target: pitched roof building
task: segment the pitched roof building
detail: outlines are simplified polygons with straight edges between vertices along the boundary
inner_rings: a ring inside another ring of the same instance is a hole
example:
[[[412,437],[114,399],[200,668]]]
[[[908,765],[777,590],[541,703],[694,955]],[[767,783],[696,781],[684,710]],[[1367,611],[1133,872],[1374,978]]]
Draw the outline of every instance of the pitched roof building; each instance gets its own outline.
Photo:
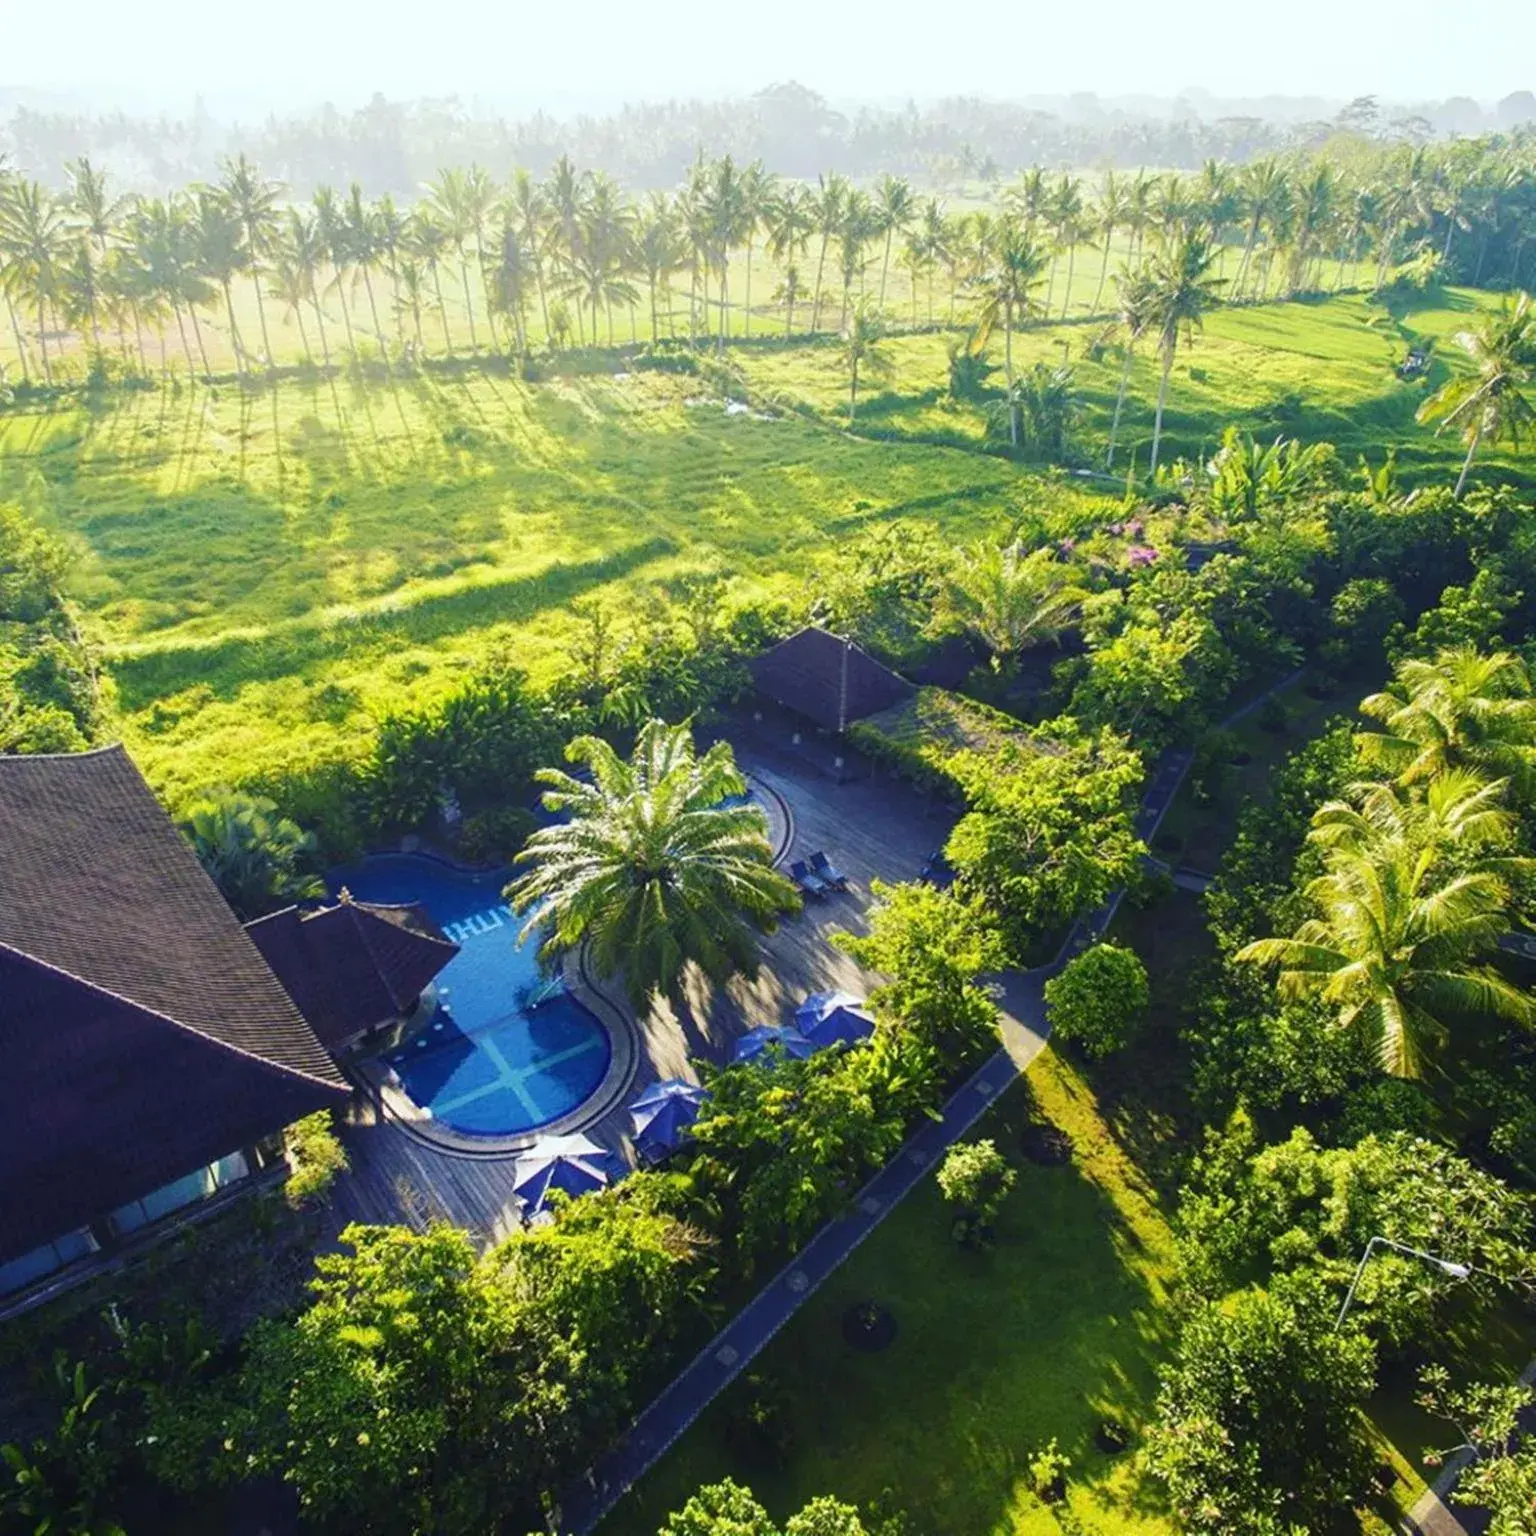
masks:
[[[913,685],[869,655],[853,641],[809,625],[748,663],[758,692],[826,730],[841,732],[850,724],[905,700],[915,692]]]
[[[0,1083],[0,1290],[13,1288],[154,1219],[195,1187],[206,1192],[246,1171],[245,1152],[304,1114],[345,1101],[347,1082],[121,747],[68,756],[0,756],[0,1054],[7,1066]]]
[[[324,1045],[338,1055],[363,1036],[410,1013],[433,978],[459,951],[459,946],[445,938],[420,905],[378,905],[356,902],[344,893],[339,904],[306,913],[293,906],[248,924],[246,931]]]

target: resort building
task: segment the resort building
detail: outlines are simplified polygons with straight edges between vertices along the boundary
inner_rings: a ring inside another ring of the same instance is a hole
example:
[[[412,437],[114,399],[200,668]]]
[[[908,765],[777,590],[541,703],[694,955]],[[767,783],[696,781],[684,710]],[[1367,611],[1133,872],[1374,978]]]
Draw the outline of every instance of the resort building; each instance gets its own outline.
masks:
[[[148,1240],[151,1232],[216,1206],[233,1190],[280,1175],[282,1129],[305,1114],[346,1103],[349,1090],[330,1053],[179,834],[124,750],[114,747],[72,756],[0,756],[0,1046],[8,1066],[0,1087],[0,1312],[20,1309]],[[377,1010],[360,1004],[350,1014],[331,996],[315,1015],[337,1031]],[[376,922],[403,933],[392,920],[354,911],[326,925],[372,935]],[[403,945],[419,958],[421,941],[451,955],[452,945],[413,933]],[[391,961],[385,968],[394,981],[421,971]]]
[[[758,695],[823,732],[841,734],[853,723],[902,702],[916,692],[912,684],[868,654],[853,641],[815,626],[807,626],[748,663]]]

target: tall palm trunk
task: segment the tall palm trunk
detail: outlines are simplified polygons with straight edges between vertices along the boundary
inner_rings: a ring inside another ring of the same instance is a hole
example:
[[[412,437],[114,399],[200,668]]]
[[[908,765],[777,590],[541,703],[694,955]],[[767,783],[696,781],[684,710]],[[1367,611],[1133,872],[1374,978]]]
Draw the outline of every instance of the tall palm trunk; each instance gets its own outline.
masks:
[[[199,318],[195,304],[189,304],[188,308],[193,324],[194,336],[197,342],[199,357],[202,363],[205,378],[212,378],[212,372],[201,327]]]
[[[232,342],[235,352],[237,377],[244,378],[245,351],[238,329],[233,308],[231,285],[227,279],[222,284],[226,305],[226,313]]]
[[[294,313],[300,332],[302,345],[306,367],[313,367],[313,360],[312,351],[308,339],[307,330],[303,318],[301,305],[294,305]]]
[[[323,364],[328,371],[332,367],[332,362],[323,312],[319,299],[311,287],[311,301],[315,314],[322,347]]]
[[[1119,385],[1115,410],[1113,415],[1106,459],[1106,470],[1111,470],[1124,403],[1126,397],[1133,356],[1133,347],[1128,343],[1126,348]]]
[[[882,309],[885,307],[888,272],[890,263],[894,226],[889,226],[886,232],[882,265],[882,269],[879,298],[879,303]]]
[[[355,361],[358,355],[355,337],[355,332],[350,311],[343,274],[338,268],[335,273],[335,288],[340,302],[349,351]]]
[[[130,310],[133,319],[137,352],[139,356],[141,368],[147,375],[148,371],[143,332],[142,314],[139,305],[135,302],[130,305]],[[161,331],[161,346],[162,354],[164,348],[163,325]]]
[[[1453,500],[1459,500],[1461,496],[1480,442],[1482,427],[1480,423],[1475,429],[1453,493]]]
[[[1070,304],[1075,262],[1075,244],[1068,246],[1068,265],[1061,320],[1066,320]]]
[[[717,355],[722,355],[728,324],[728,263],[722,258],[720,269],[719,325],[717,336]]]
[[[181,307],[178,302],[173,301],[172,305],[187,365],[189,381],[195,378],[196,372],[195,365],[188,340]]]
[[[1051,313],[1053,308],[1054,286],[1059,255],[1059,251],[1053,251],[1049,273],[1047,294],[1044,306],[1044,312],[1047,318]]]
[[[262,292],[260,271],[253,271],[253,285],[255,289],[258,307],[259,322],[266,363],[269,371],[275,366],[275,362],[270,342]]]
[[[478,352],[478,344],[471,293],[468,278],[467,260],[461,246],[460,251],[461,283],[464,295],[468,324],[470,329],[472,354]]]
[[[371,280],[370,270],[366,262],[362,268],[365,288],[376,337],[387,362],[387,341],[383,333],[377,310],[375,295]]]
[[[51,365],[47,342],[44,301],[40,292],[36,299],[38,332],[45,382],[46,386],[52,386]]]
[[[746,251],[744,314],[744,336],[750,339],[752,313],[751,300],[752,248],[752,242],[749,236]]]
[[[829,235],[827,231],[823,231],[818,257],[816,277],[813,294],[813,313],[810,332],[814,335],[818,330],[824,267]]]
[[[24,344],[23,335],[16,310],[8,291],[5,295],[6,308],[16,346],[18,358],[22,371],[23,382],[30,383],[30,372],[27,351]]]
[[[1176,341],[1165,338],[1163,345],[1163,363],[1157,400],[1153,436],[1149,466],[1149,478],[1155,478],[1158,462],[1167,390],[1176,347]]]
[[[652,344],[655,345],[659,340],[659,326],[657,296],[657,278],[654,270],[649,276],[649,291]]]
[[[1237,276],[1233,285],[1233,300],[1239,299],[1242,295],[1254,247],[1256,243],[1259,225],[1259,218],[1255,216],[1250,223]]]
[[[1014,372],[1011,347],[1013,327],[1012,307],[1011,302],[1004,305],[1005,351],[1005,375],[1007,387],[1009,429],[1011,450],[1016,451],[1019,445],[1019,417],[1018,402],[1014,387]]]
[[[1104,288],[1106,284],[1108,265],[1113,236],[1113,228],[1106,230],[1105,241],[1100,272],[1092,307],[1093,314],[1099,312]]]
[[[454,355],[448,318],[440,280],[440,274],[435,263],[432,267],[433,281],[445,343],[446,356],[451,360]]]
[[[485,261],[483,244],[478,228],[475,237],[475,245],[477,260],[476,266],[481,278],[482,293],[485,298],[485,310],[492,354],[499,354],[502,350],[495,319],[495,306],[491,303],[488,286],[485,281]]]

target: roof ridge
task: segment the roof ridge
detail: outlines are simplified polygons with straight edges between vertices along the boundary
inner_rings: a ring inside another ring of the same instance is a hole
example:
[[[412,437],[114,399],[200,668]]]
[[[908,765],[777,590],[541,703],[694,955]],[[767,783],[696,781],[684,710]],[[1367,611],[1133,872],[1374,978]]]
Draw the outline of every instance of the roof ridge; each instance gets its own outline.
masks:
[[[109,998],[143,1016],[158,1021],[238,1057],[254,1062],[281,1075],[328,1088],[351,1092],[345,1080],[330,1080],[288,1065],[233,1044],[183,1021],[172,1017],[135,999],[47,961],[0,939],[0,950],[37,969],[72,982],[100,996]],[[313,1030],[289,998],[291,1006],[313,1035]],[[322,1056],[329,1055],[315,1037]],[[279,989],[286,998],[287,994],[278,981]]]
[[[350,910],[353,927],[395,1007],[402,1008],[411,998],[399,994],[391,968],[380,951],[380,943],[387,937],[396,942],[401,935],[409,944],[424,943],[457,953],[460,947],[451,942],[392,922],[352,901],[346,905]],[[401,903],[400,908],[420,908],[420,903]]]

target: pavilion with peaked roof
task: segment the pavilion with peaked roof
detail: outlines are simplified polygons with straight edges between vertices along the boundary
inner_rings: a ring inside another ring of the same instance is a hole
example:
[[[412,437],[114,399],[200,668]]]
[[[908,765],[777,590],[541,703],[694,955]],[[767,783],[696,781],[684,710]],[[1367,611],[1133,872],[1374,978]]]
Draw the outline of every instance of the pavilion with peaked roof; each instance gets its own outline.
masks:
[[[333,1055],[339,1056],[414,1013],[434,978],[459,951],[418,904],[382,905],[357,902],[344,890],[336,904],[307,912],[292,906],[245,925],[247,932],[321,1041]]]
[[[271,1161],[282,1129],[308,1113],[344,1104],[350,1091],[331,1056],[184,841],[122,746],[79,754],[0,757],[0,1078],[0,1308],[43,1286],[78,1261],[138,1240],[134,1235],[249,1178]]]
[[[816,626],[807,626],[748,663],[758,693],[822,730],[841,734],[853,723],[909,698],[915,691],[913,685],[848,639]]]

